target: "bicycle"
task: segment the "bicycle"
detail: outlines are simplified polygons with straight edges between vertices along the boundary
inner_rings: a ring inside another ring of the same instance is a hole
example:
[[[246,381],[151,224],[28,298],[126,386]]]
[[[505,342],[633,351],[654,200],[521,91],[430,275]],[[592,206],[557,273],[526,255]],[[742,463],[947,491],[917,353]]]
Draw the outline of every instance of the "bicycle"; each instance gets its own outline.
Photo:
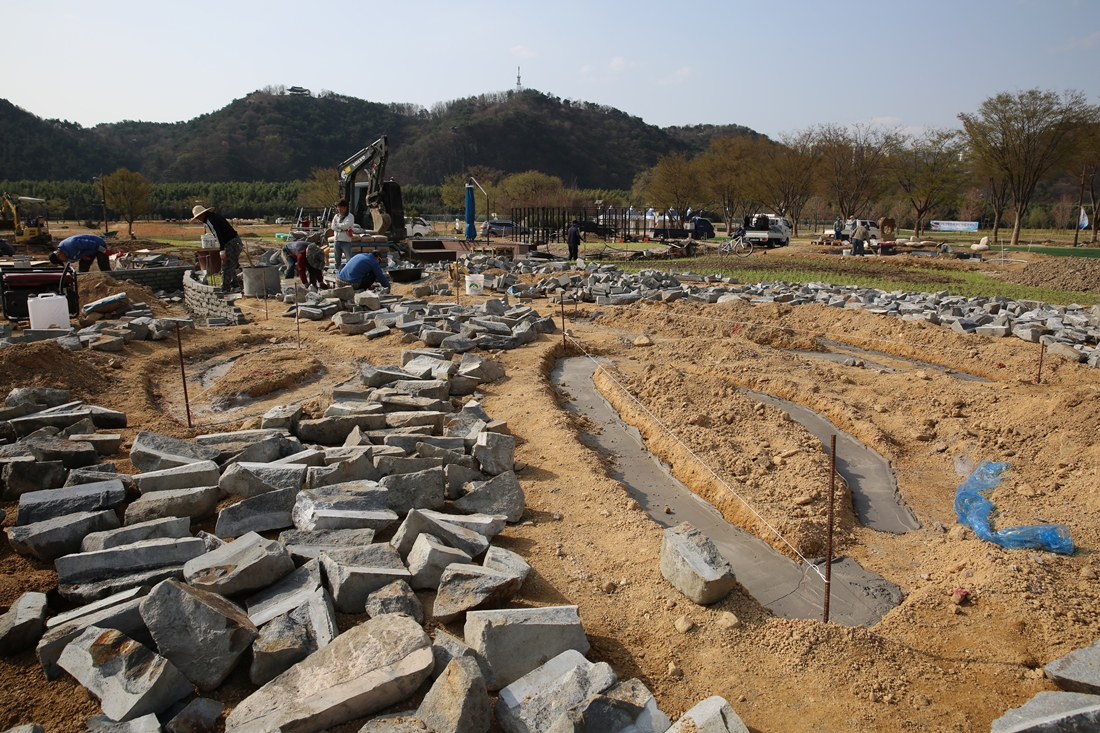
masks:
[[[733,254],[739,257],[747,257],[751,255],[754,250],[754,246],[752,242],[747,240],[743,234],[741,234],[719,244],[719,255],[726,255]]]

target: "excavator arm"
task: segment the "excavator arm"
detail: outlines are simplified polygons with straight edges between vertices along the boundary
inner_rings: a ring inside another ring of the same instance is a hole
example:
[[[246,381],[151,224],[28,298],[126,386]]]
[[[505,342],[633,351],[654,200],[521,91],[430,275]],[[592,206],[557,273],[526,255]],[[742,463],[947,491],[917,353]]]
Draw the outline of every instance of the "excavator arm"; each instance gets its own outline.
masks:
[[[382,186],[388,154],[388,140],[385,135],[381,138],[350,157],[340,165],[339,186],[340,195],[347,200],[357,223],[381,235],[389,231],[392,221],[382,199]],[[365,185],[356,187],[356,181],[362,172]],[[365,221],[365,215],[369,212],[371,221]]]

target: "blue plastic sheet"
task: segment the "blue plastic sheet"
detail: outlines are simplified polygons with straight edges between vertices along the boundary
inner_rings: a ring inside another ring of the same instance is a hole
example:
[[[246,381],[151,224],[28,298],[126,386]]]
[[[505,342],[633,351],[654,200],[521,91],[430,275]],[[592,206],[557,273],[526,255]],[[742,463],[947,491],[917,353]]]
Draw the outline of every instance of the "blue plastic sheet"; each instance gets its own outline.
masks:
[[[1000,475],[1010,467],[1009,462],[997,462],[983,461],[957,489],[954,506],[959,522],[970,527],[979,538],[1009,549],[1040,549],[1066,555],[1073,554],[1074,546],[1067,526],[1063,524],[1048,524],[1008,527],[992,532],[990,525],[990,517],[996,510],[995,505],[981,493],[997,487],[1000,483]]]

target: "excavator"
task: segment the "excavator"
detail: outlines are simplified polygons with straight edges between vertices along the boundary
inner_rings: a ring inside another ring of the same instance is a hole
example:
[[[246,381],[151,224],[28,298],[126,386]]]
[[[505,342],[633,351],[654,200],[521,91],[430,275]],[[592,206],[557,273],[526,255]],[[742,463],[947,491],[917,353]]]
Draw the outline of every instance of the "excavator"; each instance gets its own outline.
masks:
[[[37,212],[28,214],[20,210],[23,204],[35,204],[40,211],[46,199],[23,196],[15,196],[3,191],[0,195],[0,237],[11,236],[11,244],[33,246],[50,245],[52,239],[44,213]]]
[[[398,250],[403,256],[411,257],[412,251],[407,242],[407,234],[400,185],[392,180],[385,180],[385,168],[388,156],[388,136],[382,137],[353,155],[341,164],[338,183],[340,196],[349,202],[349,208],[357,224],[364,229],[386,238],[390,247]]]

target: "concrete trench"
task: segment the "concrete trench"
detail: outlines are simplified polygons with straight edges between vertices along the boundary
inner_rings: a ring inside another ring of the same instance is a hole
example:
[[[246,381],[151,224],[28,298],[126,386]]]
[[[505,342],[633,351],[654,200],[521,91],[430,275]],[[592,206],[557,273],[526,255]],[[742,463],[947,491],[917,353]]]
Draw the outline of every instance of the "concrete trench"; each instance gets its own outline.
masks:
[[[588,357],[562,357],[551,372],[552,382],[572,398],[564,407],[571,412],[584,416],[601,426],[600,435],[582,434],[580,439],[589,447],[611,455],[615,460],[609,475],[626,486],[627,492],[660,526],[669,527],[687,521],[707,535],[730,563],[742,588],[763,606],[782,618],[821,619],[825,583],[813,569],[789,559],[761,540],[726,521],[719,511],[672,476],[667,466],[647,450],[638,430],[624,423],[591,381],[597,365]],[[898,586],[864,569],[851,558],[840,558],[833,562],[830,620],[847,626],[873,625],[902,600]],[[857,475],[848,483],[855,495],[861,477]],[[674,512],[670,515],[663,513],[666,505]]]

